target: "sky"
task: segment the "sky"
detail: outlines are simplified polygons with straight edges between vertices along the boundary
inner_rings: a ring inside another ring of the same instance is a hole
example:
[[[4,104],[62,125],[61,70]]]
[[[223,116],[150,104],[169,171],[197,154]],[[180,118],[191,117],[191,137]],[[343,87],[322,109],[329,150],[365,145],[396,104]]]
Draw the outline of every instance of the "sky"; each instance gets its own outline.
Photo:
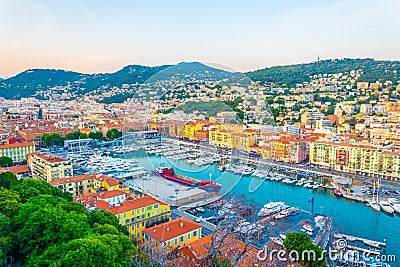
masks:
[[[306,0],[302,1],[292,0],[271,1],[267,0],[203,0],[199,1],[177,0],[149,0],[145,1],[133,0],[80,0],[0,0],[0,77],[9,77],[30,68],[56,68],[88,73],[114,72],[129,64],[153,65],[173,64],[183,61],[215,62],[239,71],[248,71],[273,66],[315,61],[319,55],[321,59],[340,58],[361,58],[372,57],[377,59],[400,60],[400,15],[400,1],[396,0]]]

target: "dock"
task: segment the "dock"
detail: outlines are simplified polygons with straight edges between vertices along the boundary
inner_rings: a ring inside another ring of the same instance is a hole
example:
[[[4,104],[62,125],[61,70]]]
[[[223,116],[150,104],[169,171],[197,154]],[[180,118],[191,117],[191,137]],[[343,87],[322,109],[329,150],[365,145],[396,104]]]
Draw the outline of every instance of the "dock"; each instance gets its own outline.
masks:
[[[352,250],[355,250],[360,251],[364,253],[370,253],[368,254],[379,255],[377,256],[381,255],[381,252],[379,251],[371,250],[359,247],[348,245],[346,247]]]
[[[360,241],[364,243],[366,242],[368,242],[366,243],[371,242],[375,243],[380,246],[386,247],[386,242],[382,242],[370,240],[358,237],[356,237],[348,235],[342,234],[337,235],[342,237],[340,238],[346,238],[344,239],[349,240]]]

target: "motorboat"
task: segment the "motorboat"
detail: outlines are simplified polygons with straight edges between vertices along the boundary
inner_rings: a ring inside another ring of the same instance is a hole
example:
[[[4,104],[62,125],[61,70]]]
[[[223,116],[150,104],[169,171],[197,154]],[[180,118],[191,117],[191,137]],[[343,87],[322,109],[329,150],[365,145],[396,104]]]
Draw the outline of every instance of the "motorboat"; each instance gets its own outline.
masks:
[[[395,210],[394,209],[389,203],[390,202],[386,201],[381,200],[379,203],[381,208],[383,208],[381,209],[387,213],[392,214],[393,214]]]

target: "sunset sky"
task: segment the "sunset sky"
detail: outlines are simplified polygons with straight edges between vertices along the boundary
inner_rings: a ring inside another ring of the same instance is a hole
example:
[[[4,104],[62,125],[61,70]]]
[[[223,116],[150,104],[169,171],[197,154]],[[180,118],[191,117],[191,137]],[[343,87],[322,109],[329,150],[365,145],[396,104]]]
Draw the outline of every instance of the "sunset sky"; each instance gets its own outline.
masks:
[[[319,54],[321,58],[366,57],[396,60],[400,59],[400,38],[399,34],[400,22],[400,0],[383,0],[293,1],[235,1],[230,0],[174,1],[104,1],[98,0],[78,1],[0,0],[0,77],[8,77],[30,68],[52,68],[65,69],[88,73],[99,72],[113,72],[129,64],[154,65],[171,64],[183,61],[203,61],[219,63],[241,71],[247,71],[274,65],[308,62],[316,60]]]

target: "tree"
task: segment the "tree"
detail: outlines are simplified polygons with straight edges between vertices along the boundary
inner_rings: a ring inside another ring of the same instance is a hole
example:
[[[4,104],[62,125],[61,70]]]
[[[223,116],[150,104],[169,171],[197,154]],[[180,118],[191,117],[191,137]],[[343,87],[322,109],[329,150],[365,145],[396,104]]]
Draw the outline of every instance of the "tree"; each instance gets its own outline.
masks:
[[[114,128],[109,130],[108,130],[106,134],[107,139],[114,140],[112,139],[116,139],[122,137],[122,132],[118,131],[118,129]]]
[[[34,257],[30,259],[29,264],[37,266],[50,266],[56,263],[61,266],[77,267],[84,266],[92,267],[99,266],[126,266],[128,262],[129,257],[137,253],[137,250],[127,236],[119,234],[106,234],[102,235],[90,235],[84,238],[72,240],[65,244],[60,244],[56,246],[49,247],[43,254],[38,257]]]
[[[63,144],[64,140],[60,135],[56,133],[52,134],[46,134],[48,133],[42,135],[41,139],[43,141],[46,146],[55,146],[55,145],[59,146]]]
[[[233,244],[237,244],[238,240],[244,244],[230,254],[231,264],[232,266],[236,266],[248,249],[256,240],[254,237],[260,238],[266,234],[266,230],[260,227],[256,223],[258,220],[256,211],[259,210],[259,205],[252,200],[248,200],[244,195],[229,195],[229,208],[225,209],[226,214],[218,215],[223,217],[217,222],[217,226],[215,231],[212,235],[210,247],[208,250],[208,255],[201,261],[204,263],[208,261],[215,261],[218,256],[222,247],[229,247]],[[243,227],[245,221],[249,222],[249,227]],[[222,259],[217,259],[218,262],[222,260],[222,263],[227,262]],[[223,266],[231,266],[229,265],[220,265]]]
[[[322,248],[312,243],[309,236],[303,233],[297,232],[293,232],[287,234],[285,239],[283,243],[286,252],[292,255],[297,254],[290,252],[296,251],[299,257],[296,261],[307,266],[314,267],[326,267],[326,261],[323,252]]]
[[[90,225],[93,227],[97,225],[106,225],[106,224],[114,226],[120,232],[127,235],[129,234],[127,227],[120,224],[118,219],[117,219],[115,215],[108,211],[100,210],[97,210],[90,212]]]
[[[15,192],[1,187],[0,192],[0,212],[2,213],[9,218],[12,219],[17,215],[21,204],[19,195]]]
[[[10,189],[12,185],[17,184],[18,180],[15,174],[9,171],[7,171],[0,174],[0,187],[3,187],[7,189]]]
[[[49,184],[45,181],[34,179],[24,179],[15,184],[10,188],[17,193],[23,203],[28,202],[29,198],[45,194],[47,195],[56,196],[66,199],[68,201],[72,201],[72,197],[70,193],[64,192],[58,188],[55,187]]]
[[[89,134],[89,138],[91,138],[95,140],[102,140],[103,138],[103,133],[99,131],[95,132],[90,132]]]
[[[66,139],[69,140],[74,140],[79,138],[80,137],[80,133],[81,132],[77,131],[73,133],[69,133],[66,135]]]
[[[82,139],[87,139],[88,137],[89,136],[85,133],[80,133],[80,134],[79,138]]]
[[[19,250],[25,255],[29,255],[33,253],[38,254],[42,253],[46,248],[54,245],[66,243],[71,240],[80,238],[85,236],[89,233],[90,227],[88,223],[89,220],[84,208],[79,212],[67,210],[67,206],[75,204],[71,202],[67,204],[65,199],[52,196],[40,196],[30,198],[27,203],[21,206],[18,215],[15,219],[18,230],[16,233],[16,241],[19,246]]]
[[[9,157],[4,156],[0,157],[0,166],[3,167],[9,167],[13,165],[13,160]]]

